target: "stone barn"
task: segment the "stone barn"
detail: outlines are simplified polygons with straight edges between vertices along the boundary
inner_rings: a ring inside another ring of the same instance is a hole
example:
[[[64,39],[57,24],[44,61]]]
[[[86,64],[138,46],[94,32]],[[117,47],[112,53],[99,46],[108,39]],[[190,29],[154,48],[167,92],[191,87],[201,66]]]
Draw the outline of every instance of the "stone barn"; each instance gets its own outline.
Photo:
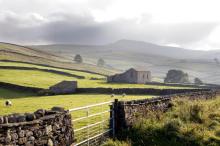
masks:
[[[49,92],[55,94],[67,94],[76,92],[77,86],[77,81],[63,81],[54,85],[49,88]]]
[[[112,76],[109,76],[107,79],[108,82],[125,83],[129,83],[144,84],[148,82],[151,82],[151,72],[149,71],[142,71],[132,68],[128,70],[123,73],[119,74],[116,74]]]

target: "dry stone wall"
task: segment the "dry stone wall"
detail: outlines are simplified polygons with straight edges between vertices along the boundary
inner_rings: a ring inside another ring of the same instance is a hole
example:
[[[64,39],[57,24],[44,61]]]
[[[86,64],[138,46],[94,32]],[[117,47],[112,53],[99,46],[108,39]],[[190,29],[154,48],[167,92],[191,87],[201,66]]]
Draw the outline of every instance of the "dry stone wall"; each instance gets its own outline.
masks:
[[[214,90],[209,90],[211,91],[206,91],[192,92],[181,94],[177,94],[162,96],[149,99],[136,100],[128,101],[115,101],[114,104],[115,122],[116,132],[124,128],[128,128],[132,126],[135,122],[141,118],[146,118],[149,111],[160,111],[165,112],[168,108],[172,107],[172,102],[171,104],[172,99],[177,98],[186,98],[194,100],[197,99],[211,99],[215,98],[218,93],[218,92]]]
[[[45,110],[41,109],[36,111],[37,112],[26,114],[15,114],[11,115],[3,116],[0,117],[0,146],[18,146],[16,145],[23,146],[70,146],[73,142],[73,130],[71,120],[71,115],[66,111],[62,108],[55,107],[50,110]]]
[[[212,90],[210,89],[164,89],[146,88],[77,88],[76,92],[79,93],[95,93],[112,94],[124,94],[122,93],[133,95],[165,95],[176,94],[192,92],[210,91]]]

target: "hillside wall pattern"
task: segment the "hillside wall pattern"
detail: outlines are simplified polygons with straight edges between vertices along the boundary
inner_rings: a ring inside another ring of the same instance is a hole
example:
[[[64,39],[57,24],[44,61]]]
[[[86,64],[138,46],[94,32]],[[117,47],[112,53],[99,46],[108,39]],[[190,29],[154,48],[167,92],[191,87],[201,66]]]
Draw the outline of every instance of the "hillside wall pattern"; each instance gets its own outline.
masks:
[[[0,146],[17,146],[15,145],[24,146],[70,146],[73,142],[73,130],[71,120],[71,116],[66,110],[65,112],[62,108],[58,108],[56,107],[51,110],[45,110],[41,109],[31,114],[15,114],[11,115],[3,116],[0,117]]]

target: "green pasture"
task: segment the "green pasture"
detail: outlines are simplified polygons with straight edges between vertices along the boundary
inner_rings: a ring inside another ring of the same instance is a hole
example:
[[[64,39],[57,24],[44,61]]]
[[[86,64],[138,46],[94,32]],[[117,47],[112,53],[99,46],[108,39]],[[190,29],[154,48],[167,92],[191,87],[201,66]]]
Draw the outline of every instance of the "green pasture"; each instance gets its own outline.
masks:
[[[92,77],[97,78],[103,78],[103,76],[99,75],[86,73],[82,73],[77,71],[72,71],[75,73],[72,74],[82,75],[86,77],[85,79],[79,79],[72,77],[70,77],[63,75],[52,73],[42,71],[34,70],[29,70],[9,69],[0,69],[0,81],[14,84],[32,87],[47,88],[48,88],[53,85],[64,80],[74,80],[78,82],[78,87],[85,88],[93,88],[97,87],[110,88],[155,88],[159,89],[168,88],[183,88],[185,87],[165,86],[151,85],[137,84],[117,83],[107,83],[106,80],[93,80],[89,79]],[[69,72],[73,72],[71,71],[69,71]]]
[[[66,72],[71,74],[83,76],[88,79],[92,77],[95,78],[104,78],[104,76],[96,74],[88,73],[80,71],[76,71],[72,70],[63,69],[52,67],[48,67],[37,65],[25,63],[9,62],[4,62],[0,61],[0,66],[11,66],[26,67],[32,67],[42,69],[50,69],[60,71]]]
[[[103,94],[77,94],[67,95],[47,96],[28,96],[28,92],[26,96],[25,93],[20,93],[16,91],[11,91],[3,89],[0,88],[0,115],[3,115],[13,113],[19,113],[32,112],[40,108],[47,109],[49,109],[54,106],[59,106],[64,107],[67,109],[98,103],[109,101],[113,101],[115,97],[116,98],[120,100],[129,100],[133,99],[148,98],[153,96],[133,95],[128,95],[124,97],[121,95],[117,95],[113,98],[112,99],[111,95]],[[8,100],[12,101],[13,105],[14,106],[9,107],[5,107],[3,103],[7,100]],[[25,96],[23,97],[19,96],[21,95]]]
[[[30,93],[21,93],[17,91],[12,91],[0,88],[0,115],[5,115],[15,113],[28,113],[36,111],[38,109],[50,109],[55,106],[64,107],[65,109],[69,109],[99,103],[110,101],[112,101],[116,98],[120,100],[128,100],[137,99],[150,98],[154,96],[132,95],[127,95],[123,97],[122,95],[116,95],[112,98],[111,95],[105,94],[76,94],[68,95],[46,96],[30,96]],[[105,115],[92,117],[91,118],[74,123],[74,127],[81,127],[86,125],[88,121],[88,119],[90,123],[94,123],[98,121],[102,120],[102,118],[108,119],[109,117],[109,113],[106,113]],[[90,114],[101,112],[105,110],[109,110],[109,106],[107,103],[106,105],[94,107],[89,110]],[[72,115],[73,119],[80,118],[78,117],[86,116],[86,111],[84,110],[80,110],[82,111],[76,111],[72,113]],[[13,105],[7,108],[4,104],[6,100],[10,100],[11,101]]]

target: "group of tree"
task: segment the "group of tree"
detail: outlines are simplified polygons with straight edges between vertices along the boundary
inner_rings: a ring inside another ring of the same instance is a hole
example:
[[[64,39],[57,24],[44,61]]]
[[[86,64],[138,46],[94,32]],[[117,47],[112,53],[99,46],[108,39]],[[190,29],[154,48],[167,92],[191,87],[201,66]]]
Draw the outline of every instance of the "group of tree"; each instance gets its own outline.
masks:
[[[77,63],[83,63],[83,59],[81,55],[80,54],[76,54],[74,58],[74,61]],[[99,58],[97,62],[97,66],[102,67],[106,66],[105,65],[105,63],[104,59],[100,58]]]
[[[189,83],[189,78],[188,74],[183,72],[184,71],[178,70],[169,70],[164,80],[165,83]]]
[[[74,61],[77,63],[82,63],[83,61],[83,59],[81,55],[80,54],[76,54],[74,58]]]
[[[169,70],[167,74],[166,75],[166,76],[164,80],[165,83],[190,83],[189,76],[189,75],[181,70]],[[203,84],[202,80],[196,77],[194,80],[194,84],[199,85]]]

